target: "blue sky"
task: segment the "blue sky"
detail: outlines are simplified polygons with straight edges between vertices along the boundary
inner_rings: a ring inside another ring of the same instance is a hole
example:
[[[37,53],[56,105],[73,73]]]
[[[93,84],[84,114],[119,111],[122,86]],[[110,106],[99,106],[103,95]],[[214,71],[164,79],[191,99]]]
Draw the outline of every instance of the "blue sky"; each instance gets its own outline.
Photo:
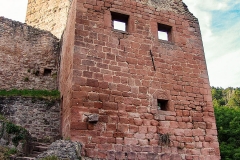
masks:
[[[202,35],[205,53],[210,81],[211,86],[220,87],[240,87],[240,0],[183,0],[187,5],[190,11],[199,19]],[[0,15],[8,18],[24,22],[25,18],[25,14],[27,5],[27,0],[0,0]]]
[[[208,70],[209,77],[211,86],[225,87],[240,87],[240,1],[238,0],[183,0],[187,5],[190,11],[198,18],[201,28],[204,47]]]

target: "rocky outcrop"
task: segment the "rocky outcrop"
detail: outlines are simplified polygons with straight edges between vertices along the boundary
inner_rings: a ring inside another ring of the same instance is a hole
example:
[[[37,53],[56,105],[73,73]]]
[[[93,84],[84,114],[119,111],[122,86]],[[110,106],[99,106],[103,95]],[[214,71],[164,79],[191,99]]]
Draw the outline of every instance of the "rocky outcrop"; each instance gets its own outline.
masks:
[[[81,156],[81,144],[79,142],[75,142],[62,140],[58,140],[56,141],[50,145],[47,151],[39,155],[38,155],[37,159],[40,160],[42,158],[50,156],[55,156],[59,158],[60,159],[78,160]]]

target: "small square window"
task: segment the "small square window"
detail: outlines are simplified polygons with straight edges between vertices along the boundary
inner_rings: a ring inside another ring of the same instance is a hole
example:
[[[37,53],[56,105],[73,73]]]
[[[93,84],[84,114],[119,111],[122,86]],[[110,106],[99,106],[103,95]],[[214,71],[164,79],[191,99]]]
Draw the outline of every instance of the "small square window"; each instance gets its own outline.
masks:
[[[51,75],[51,71],[53,70],[49,69],[46,69],[45,67],[44,72],[44,74],[42,75],[46,76],[50,76]]]
[[[158,110],[162,110],[165,111],[169,108],[167,107],[168,105],[168,100],[157,99],[157,104]]]
[[[122,14],[113,12],[111,12],[112,20],[113,29],[114,29],[126,32],[127,31],[128,23],[129,16],[127,15]]]
[[[158,39],[168,41],[172,41],[172,34],[171,33],[172,27],[164,24],[159,24],[158,22]]]

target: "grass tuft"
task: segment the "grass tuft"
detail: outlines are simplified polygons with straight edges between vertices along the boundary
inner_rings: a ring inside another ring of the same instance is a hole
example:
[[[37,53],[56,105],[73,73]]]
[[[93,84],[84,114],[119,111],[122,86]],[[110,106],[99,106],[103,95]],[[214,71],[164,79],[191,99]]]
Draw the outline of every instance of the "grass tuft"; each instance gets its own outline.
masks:
[[[14,96],[31,97],[38,98],[55,99],[59,99],[60,97],[60,92],[56,90],[50,90],[52,91],[46,90],[26,90],[28,89],[22,90],[13,89],[11,90],[0,90],[0,96],[9,97]]]

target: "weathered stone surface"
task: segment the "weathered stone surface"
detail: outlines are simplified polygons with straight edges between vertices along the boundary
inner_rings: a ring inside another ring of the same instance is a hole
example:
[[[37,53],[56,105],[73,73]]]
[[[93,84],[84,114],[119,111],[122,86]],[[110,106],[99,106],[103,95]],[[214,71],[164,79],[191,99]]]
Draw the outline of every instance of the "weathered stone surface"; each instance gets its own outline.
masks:
[[[68,15],[68,12],[70,4],[72,0],[28,0],[28,6],[26,18],[26,23],[34,27],[49,31],[54,34],[54,35],[60,39],[65,28]]]
[[[97,122],[99,119],[99,115],[97,114],[92,114],[88,115],[88,121],[91,122]]]
[[[38,160],[45,157],[50,156],[56,155],[59,159],[78,160],[81,156],[81,144],[77,142],[66,141],[62,140],[58,140],[54,142],[49,146],[48,150],[41,154],[37,157]]]
[[[32,27],[25,24],[7,19],[3,17],[0,17],[0,82],[0,89],[45,89],[52,90],[57,88],[57,77],[58,71],[57,66],[59,65],[58,58],[59,54],[58,53],[58,39],[48,32],[36,29]]]
[[[63,97],[63,136],[83,143],[84,156],[105,159],[188,159],[192,157],[198,160],[212,155],[202,155],[200,150],[204,148],[205,140],[218,145],[215,127],[216,125],[213,115],[211,95],[199,25],[197,20],[187,9],[181,0],[127,0],[109,1],[93,0],[89,1],[81,0],[74,0],[71,6],[67,26],[63,36],[63,44],[61,62],[60,90]],[[128,15],[127,32],[113,30],[111,12],[115,12]],[[158,23],[170,26],[169,41],[158,40]],[[88,123],[89,114],[99,114],[99,119],[98,123]],[[166,143],[159,143],[159,135],[169,135]],[[158,99],[166,103],[163,110],[158,109]],[[209,145],[214,151],[213,155],[220,159],[219,152]],[[207,123],[211,123],[211,128],[207,129]],[[209,133],[213,138],[208,138]]]
[[[57,101],[53,101],[41,99],[34,98],[12,97],[6,98],[8,97],[0,97],[0,114],[6,116],[6,118],[13,122],[14,123],[23,127],[28,130],[32,137],[36,140],[50,141],[54,141],[57,138],[59,138],[60,132],[60,111],[59,102]]]

